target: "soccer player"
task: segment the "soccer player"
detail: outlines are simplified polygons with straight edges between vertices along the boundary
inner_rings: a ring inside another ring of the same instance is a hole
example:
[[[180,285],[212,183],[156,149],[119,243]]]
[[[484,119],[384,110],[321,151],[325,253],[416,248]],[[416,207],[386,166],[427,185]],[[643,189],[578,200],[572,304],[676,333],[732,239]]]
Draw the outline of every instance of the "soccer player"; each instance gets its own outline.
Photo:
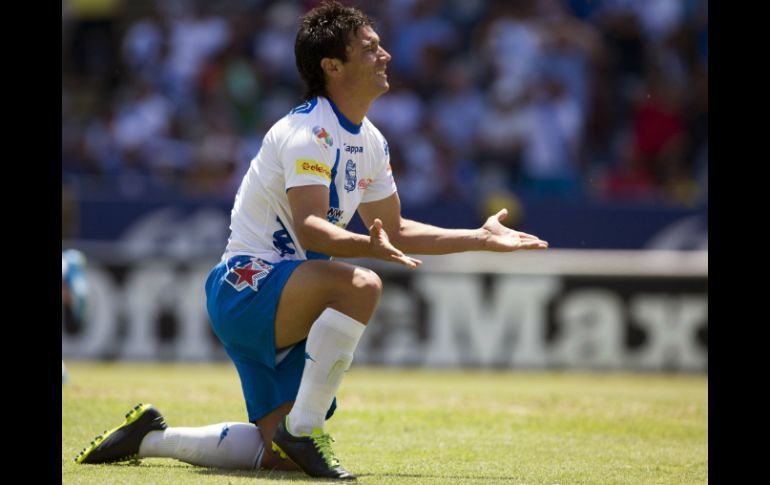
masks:
[[[82,325],[86,315],[87,304],[88,286],[85,277],[84,271],[86,259],[83,253],[74,249],[62,250],[62,318],[63,324],[69,323],[77,327]],[[62,384],[66,383],[69,377],[64,363],[62,359]]]
[[[336,410],[335,395],[381,294],[382,280],[370,269],[330,260],[334,257],[375,258],[417,269],[421,262],[410,254],[444,254],[475,250],[508,252],[523,249],[545,249],[549,245],[538,237],[507,228],[500,223],[508,214],[504,208],[477,230],[444,229],[401,218],[397,189],[390,170],[388,143],[365,115],[373,101],[389,89],[386,71],[391,56],[382,46],[369,18],[362,11],[336,3],[325,3],[304,15],[295,43],[296,64],[306,86],[305,101],[270,128],[237,193],[231,216],[231,232],[224,254],[206,280],[207,306],[212,326],[238,371],[250,421],[256,425],[251,451],[257,450],[250,466],[286,469],[297,467],[312,477],[355,479],[336,459],[324,423]],[[154,408],[146,407],[130,412],[124,424],[107,434],[78,457],[81,462],[99,462],[107,450],[132,441],[131,452],[150,457],[144,442],[162,439],[166,424]],[[344,229],[357,210],[368,229],[368,235],[355,234]],[[210,439],[218,438],[216,427],[212,427]],[[257,446],[259,435],[268,446]]]

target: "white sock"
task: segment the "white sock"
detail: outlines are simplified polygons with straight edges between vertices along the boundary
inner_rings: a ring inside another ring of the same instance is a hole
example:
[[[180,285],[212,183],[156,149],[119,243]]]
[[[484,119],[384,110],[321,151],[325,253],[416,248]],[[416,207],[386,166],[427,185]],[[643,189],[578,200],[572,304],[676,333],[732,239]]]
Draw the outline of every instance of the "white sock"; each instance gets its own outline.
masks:
[[[249,423],[221,423],[202,427],[170,427],[162,431],[151,431],[144,437],[139,449],[139,458],[155,457],[172,458],[197,466],[249,470],[259,468],[264,450],[264,443],[258,427]]]
[[[332,308],[326,308],[311,327],[306,344],[306,359],[302,378],[295,402],[289,414],[289,432],[297,436],[310,433],[316,428],[324,429],[325,416],[338,389],[345,371],[349,369],[359,340],[366,326],[352,318]]]

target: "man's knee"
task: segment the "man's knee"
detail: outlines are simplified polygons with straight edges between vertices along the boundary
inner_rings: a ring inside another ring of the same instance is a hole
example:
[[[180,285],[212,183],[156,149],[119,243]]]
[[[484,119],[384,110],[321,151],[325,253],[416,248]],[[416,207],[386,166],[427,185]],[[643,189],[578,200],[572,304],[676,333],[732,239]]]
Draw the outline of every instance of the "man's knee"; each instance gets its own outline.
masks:
[[[355,266],[345,265],[334,267],[334,271],[327,272],[325,280],[321,283],[325,301],[324,307],[330,307],[343,313],[366,325],[369,320],[379,301],[383,285],[382,281],[376,273],[368,269]]]
[[[373,271],[363,268],[356,268],[353,284],[357,298],[363,298],[375,305],[379,300],[382,291],[383,285],[381,278]]]

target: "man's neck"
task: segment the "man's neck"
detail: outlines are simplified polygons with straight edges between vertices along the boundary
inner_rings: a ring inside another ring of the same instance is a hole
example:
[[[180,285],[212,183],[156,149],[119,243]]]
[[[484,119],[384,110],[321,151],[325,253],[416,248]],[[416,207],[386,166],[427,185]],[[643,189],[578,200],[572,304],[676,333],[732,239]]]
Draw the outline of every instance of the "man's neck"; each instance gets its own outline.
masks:
[[[347,96],[341,93],[330,91],[327,96],[336,106],[339,111],[350,121],[354,124],[358,125],[362,123],[374,99],[358,99],[352,96]]]

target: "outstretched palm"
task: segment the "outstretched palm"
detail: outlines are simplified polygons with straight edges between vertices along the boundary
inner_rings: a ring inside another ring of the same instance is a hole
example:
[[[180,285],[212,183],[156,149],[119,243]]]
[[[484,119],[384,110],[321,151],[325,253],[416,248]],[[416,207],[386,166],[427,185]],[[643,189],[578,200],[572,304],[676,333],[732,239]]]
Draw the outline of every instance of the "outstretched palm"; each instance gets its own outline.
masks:
[[[505,219],[508,214],[507,209],[502,209],[496,214],[488,218],[482,228],[486,235],[485,249],[490,251],[507,252],[525,249],[548,249],[548,243],[533,235],[511,229],[502,225],[501,221]]]

